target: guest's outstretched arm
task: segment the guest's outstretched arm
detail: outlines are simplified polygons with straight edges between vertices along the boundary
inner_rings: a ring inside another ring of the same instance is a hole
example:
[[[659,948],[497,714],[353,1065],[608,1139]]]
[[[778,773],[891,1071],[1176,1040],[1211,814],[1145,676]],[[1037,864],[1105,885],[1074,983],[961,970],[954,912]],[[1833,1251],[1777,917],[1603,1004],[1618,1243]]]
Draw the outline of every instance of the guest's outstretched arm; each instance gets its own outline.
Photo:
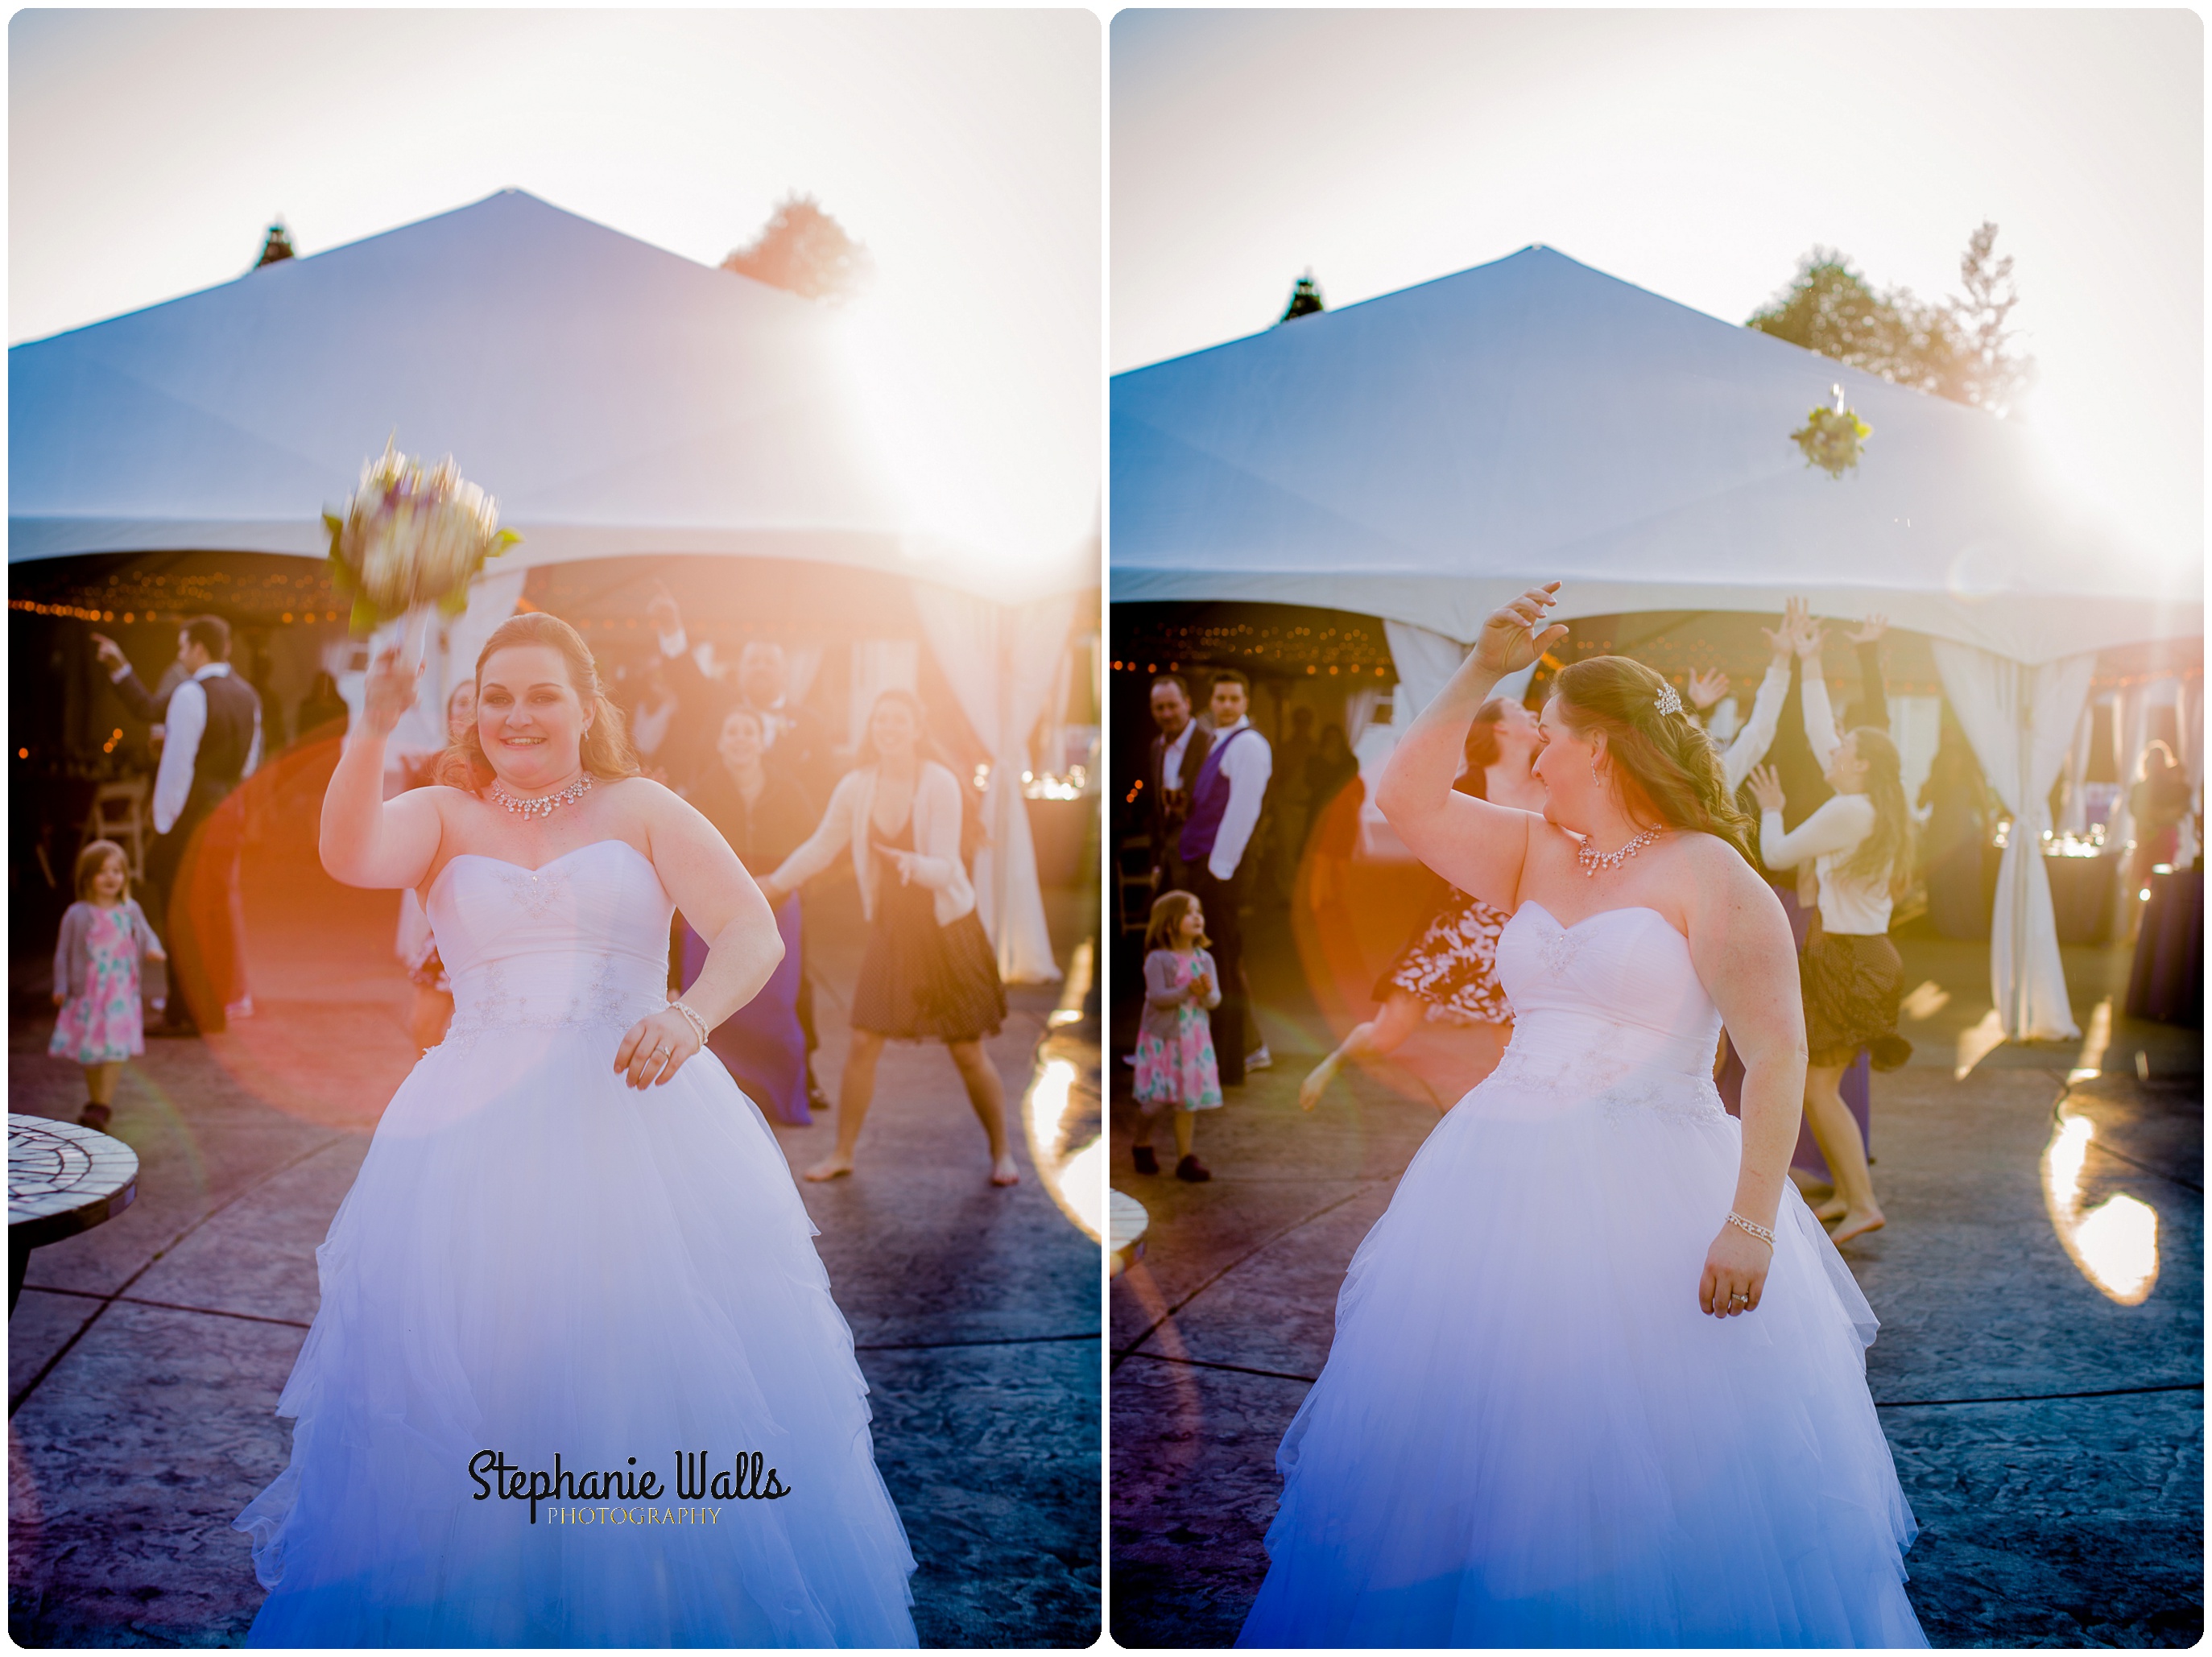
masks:
[[[319,849],[325,871],[342,883],[358,887],[392,889],[416,886],[428,871],[442,841],[442,820],[433,797],[441,790],[411,790],[387,801],[382,797],[386,740],[400,718],[416,701],[419,668],[411,672],[400,666],[398,651],[392,647],[378,656],[368,675],[362,719],[346,740],[325,792],[321,816]]]
[[[1473,650],[1443,689],[1399,739],[1376,788],[1376,804],[1420,861],[1462,890],[1501,910],[1515,909],[1534,816],[1455,792],[1452,787],[1463,762],[1465,742],[1475,714],[1502,676],[1528,665],[1567,630],[1561,623],[1546,627],[1543,619],[1559,583],[1533,588],[1488,617]]]

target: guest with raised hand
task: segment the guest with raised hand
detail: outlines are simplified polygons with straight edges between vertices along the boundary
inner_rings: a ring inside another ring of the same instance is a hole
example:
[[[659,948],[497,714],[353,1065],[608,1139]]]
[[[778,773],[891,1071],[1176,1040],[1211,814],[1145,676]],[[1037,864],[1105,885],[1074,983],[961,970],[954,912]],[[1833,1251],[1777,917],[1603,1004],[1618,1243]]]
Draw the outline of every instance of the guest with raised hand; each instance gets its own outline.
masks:
[[[1860,667],[1862,684],[1859,696],[1846,706],[1844,721],[1845,728],[1871,727],[1887,732],[1891,730],[1885,679],[1881,664],[1880,646],[1888,629],[1887,617],[1878,613],[1868,616],[1860,626],[1845,634],[1845,638],[1853,645]]]
[[[1810,624],[1806,600],[1788,598],[1779,629],[1760,629],[1771,646],[1771,659],[1753,701],[1752,712],[1721,753],[1723,776],[1731,792],[1741,786],[1752,768],[1762,760],[1774,740],[1788,695],[1798,639]],[[1688,687],[1689,703],[1698,711],[1699,723],[1709,725],[1711,713],[1729,689],[1729,677],[1724,672],[1692,672]]]
[[[184,677],[165,696],[146,691],[118,646],[102,634],[91,635],[118,695],[136,718],[164,725],[162,752],[150,799],[155,839],[144,857],[152,918],[173,958],[164,1022],[153,1034],[189,1037],[252,1013],[236,895],[242,834],[236,812],[217,816],[218,808],[259,763],[263,747],[260,698],[230,666],[231,628],[221,617],[206,614],[188,620],[179,634],[177,664]],[[196,914],[178,889],[186,858],[198,842],[198,887],[214,897]]]
[[[1425,1020],[1455,1025],[1492,1026],[1501,1052],[1513,1017],[1510,1004],[1495,974],[1496,946],[1509,914],[1456,888],[1448,888],[1446,896],[1376,983],[1373,998],[1382,1005],[1375,1017],[1352,1029],[1341,1044],[1310,1072],[1299,1089],[1300,1108],[1311,1111],[1341,1067],[1354,1059],[1382,1057],[1395,1052]],[[1539,719],[1516,701],[1494,696],[1477,709],[1465,743],[1465,768],[1454,791],[1513,809],[1541,813],[1547,792],[1531,767],[1545,744]]]
[[[1908,885],[1913,867],[1912,825],[1903,792],[1898,750],[1885,733],[1863,725],[1829,748],[1827,776],[1834,794],[1792,832],[1783,828],[1783,786],[1771,767],[1755,769],[1750,783],[1762,812],[1759,842],[1762,859],[1771,869],[1812,868],[1818,883],[1818,907],[1799,957],[1808,1052],[1804,1095],[1806,1119],[1835,1179],[1836,1197],[1815,1212],[1838,1223],[1832,1235],[1838,1242],[1884,1225],[1857,1125],[1840,1093],[1841,1080],[1862,1047],[1869,1048],[1875,1069],[1887,1071],[1905,1064],[1912,1047],[1896,1030],[1904,968],[1887,932],[1893,903]]]
[[[867,725],[868,760],[841,780],[814,834],[759,883],[774,905],[848,852],[870,929],[852,1005],[850,1041],[836,1108],[836,1149],[805,1172],[811,1181],[852,1174],[884,1041],[941,1040],[957,1066],[988,1142],[993,1185],[1012,1186],[1020,1179],[1006,1137],[1003,1086],[981,1041],[999,1031],[1007,1007],[994,950],[975,912],[975,899],[960,851],[962,804],[959,782],[927,743],[923,706],[909,693],[889,690],[877,699]]]
[[[763,715],[742,702],[726,713],[717,747],[718,763],[708,769],[687,797],[723,836],[747,870],[776,869],[814,832],[821,816],[796,780],[766,766]],[[748,1094],[781,1120],[798,1126],[809,1122],[807,1043],[797,1014],[803,901],[795,891],[778,903],[775,916],[787,953],[762,992],[715,1030],[708,1043]],[[683,926],[682,980],[688,986],[704,968],[709,944],[686,924]]]

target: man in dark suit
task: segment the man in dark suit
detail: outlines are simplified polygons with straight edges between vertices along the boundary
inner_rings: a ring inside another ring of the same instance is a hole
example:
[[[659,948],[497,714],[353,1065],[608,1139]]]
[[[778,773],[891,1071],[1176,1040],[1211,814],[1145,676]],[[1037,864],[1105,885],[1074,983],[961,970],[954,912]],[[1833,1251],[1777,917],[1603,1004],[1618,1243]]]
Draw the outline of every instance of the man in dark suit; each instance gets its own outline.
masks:
[[[242,948],[242,912],[237,882],[240,835],[237,811],[217,811],[240,782],[258,766],[264,739],[258,693],[229,666],[229,626],[217,616],[200,616],[186,622],[179,635],[177,662],[185,676],[163,700],[145,689],[118,645],[102,634],[91,635],[118,695],[134,717],[165,726],[162,750],[153,792],[152,816],[156,835],[145,859],[149,905],[171,958],[170,986],[162,1034],[186,1035],[223,1029],[227,1019],[252,1013]]]
[[[1194,719],[1187,683],[1178,674],[1157,675],[1151,688],[1151,711],[1158,731],[1149,746],[1146,784],[1149,835],[1156,890],[1191,889],[1178,846],[1179,835],[1188,813],[1191,785],[1204,763],[1212,739],[1211,731]]]

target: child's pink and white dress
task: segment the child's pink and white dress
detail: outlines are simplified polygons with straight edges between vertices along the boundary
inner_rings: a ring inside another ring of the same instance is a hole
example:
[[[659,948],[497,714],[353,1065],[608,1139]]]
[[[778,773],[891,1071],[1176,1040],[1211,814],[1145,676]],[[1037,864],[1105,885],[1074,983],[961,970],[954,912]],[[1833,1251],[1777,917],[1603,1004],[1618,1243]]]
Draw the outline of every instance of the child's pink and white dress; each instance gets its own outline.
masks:
[[[48,1053],[82,1065],[120,1062],[144,1053],[140,974],[141,952],[155,945],[151,929],[135,901],[127,900],[111,909],[85,901],[73,905],[65,917],[56,962],[55,986],[69,998],[58,1016]]]
[[[1194,1110],[1219,1108],[1223,1103],[1207,1011],[1220,1001],[1219,973],[1208,952],[1201,949],[1185,953],[1166,949],[1152,951],[1146,961],[1146,998],[1136,1052],[1135,1098]],[[1193,981],[1203,975],[1212,992],[1207,998],[1194,999],[1189,992]]]

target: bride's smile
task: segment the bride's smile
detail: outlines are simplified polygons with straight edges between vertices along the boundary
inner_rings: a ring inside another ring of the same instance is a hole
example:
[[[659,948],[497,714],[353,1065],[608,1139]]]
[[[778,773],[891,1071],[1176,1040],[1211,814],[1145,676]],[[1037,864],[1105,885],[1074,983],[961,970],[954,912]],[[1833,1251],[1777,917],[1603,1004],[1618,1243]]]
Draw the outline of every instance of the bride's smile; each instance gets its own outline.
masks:
[[[484,664],[477,721],[478,741],[500,781],[518,791],[534,792],[566,783],[579,771],[580,746],[592,720],[568,680],[560,654],[550,646],[530,645],[503,648]]]

